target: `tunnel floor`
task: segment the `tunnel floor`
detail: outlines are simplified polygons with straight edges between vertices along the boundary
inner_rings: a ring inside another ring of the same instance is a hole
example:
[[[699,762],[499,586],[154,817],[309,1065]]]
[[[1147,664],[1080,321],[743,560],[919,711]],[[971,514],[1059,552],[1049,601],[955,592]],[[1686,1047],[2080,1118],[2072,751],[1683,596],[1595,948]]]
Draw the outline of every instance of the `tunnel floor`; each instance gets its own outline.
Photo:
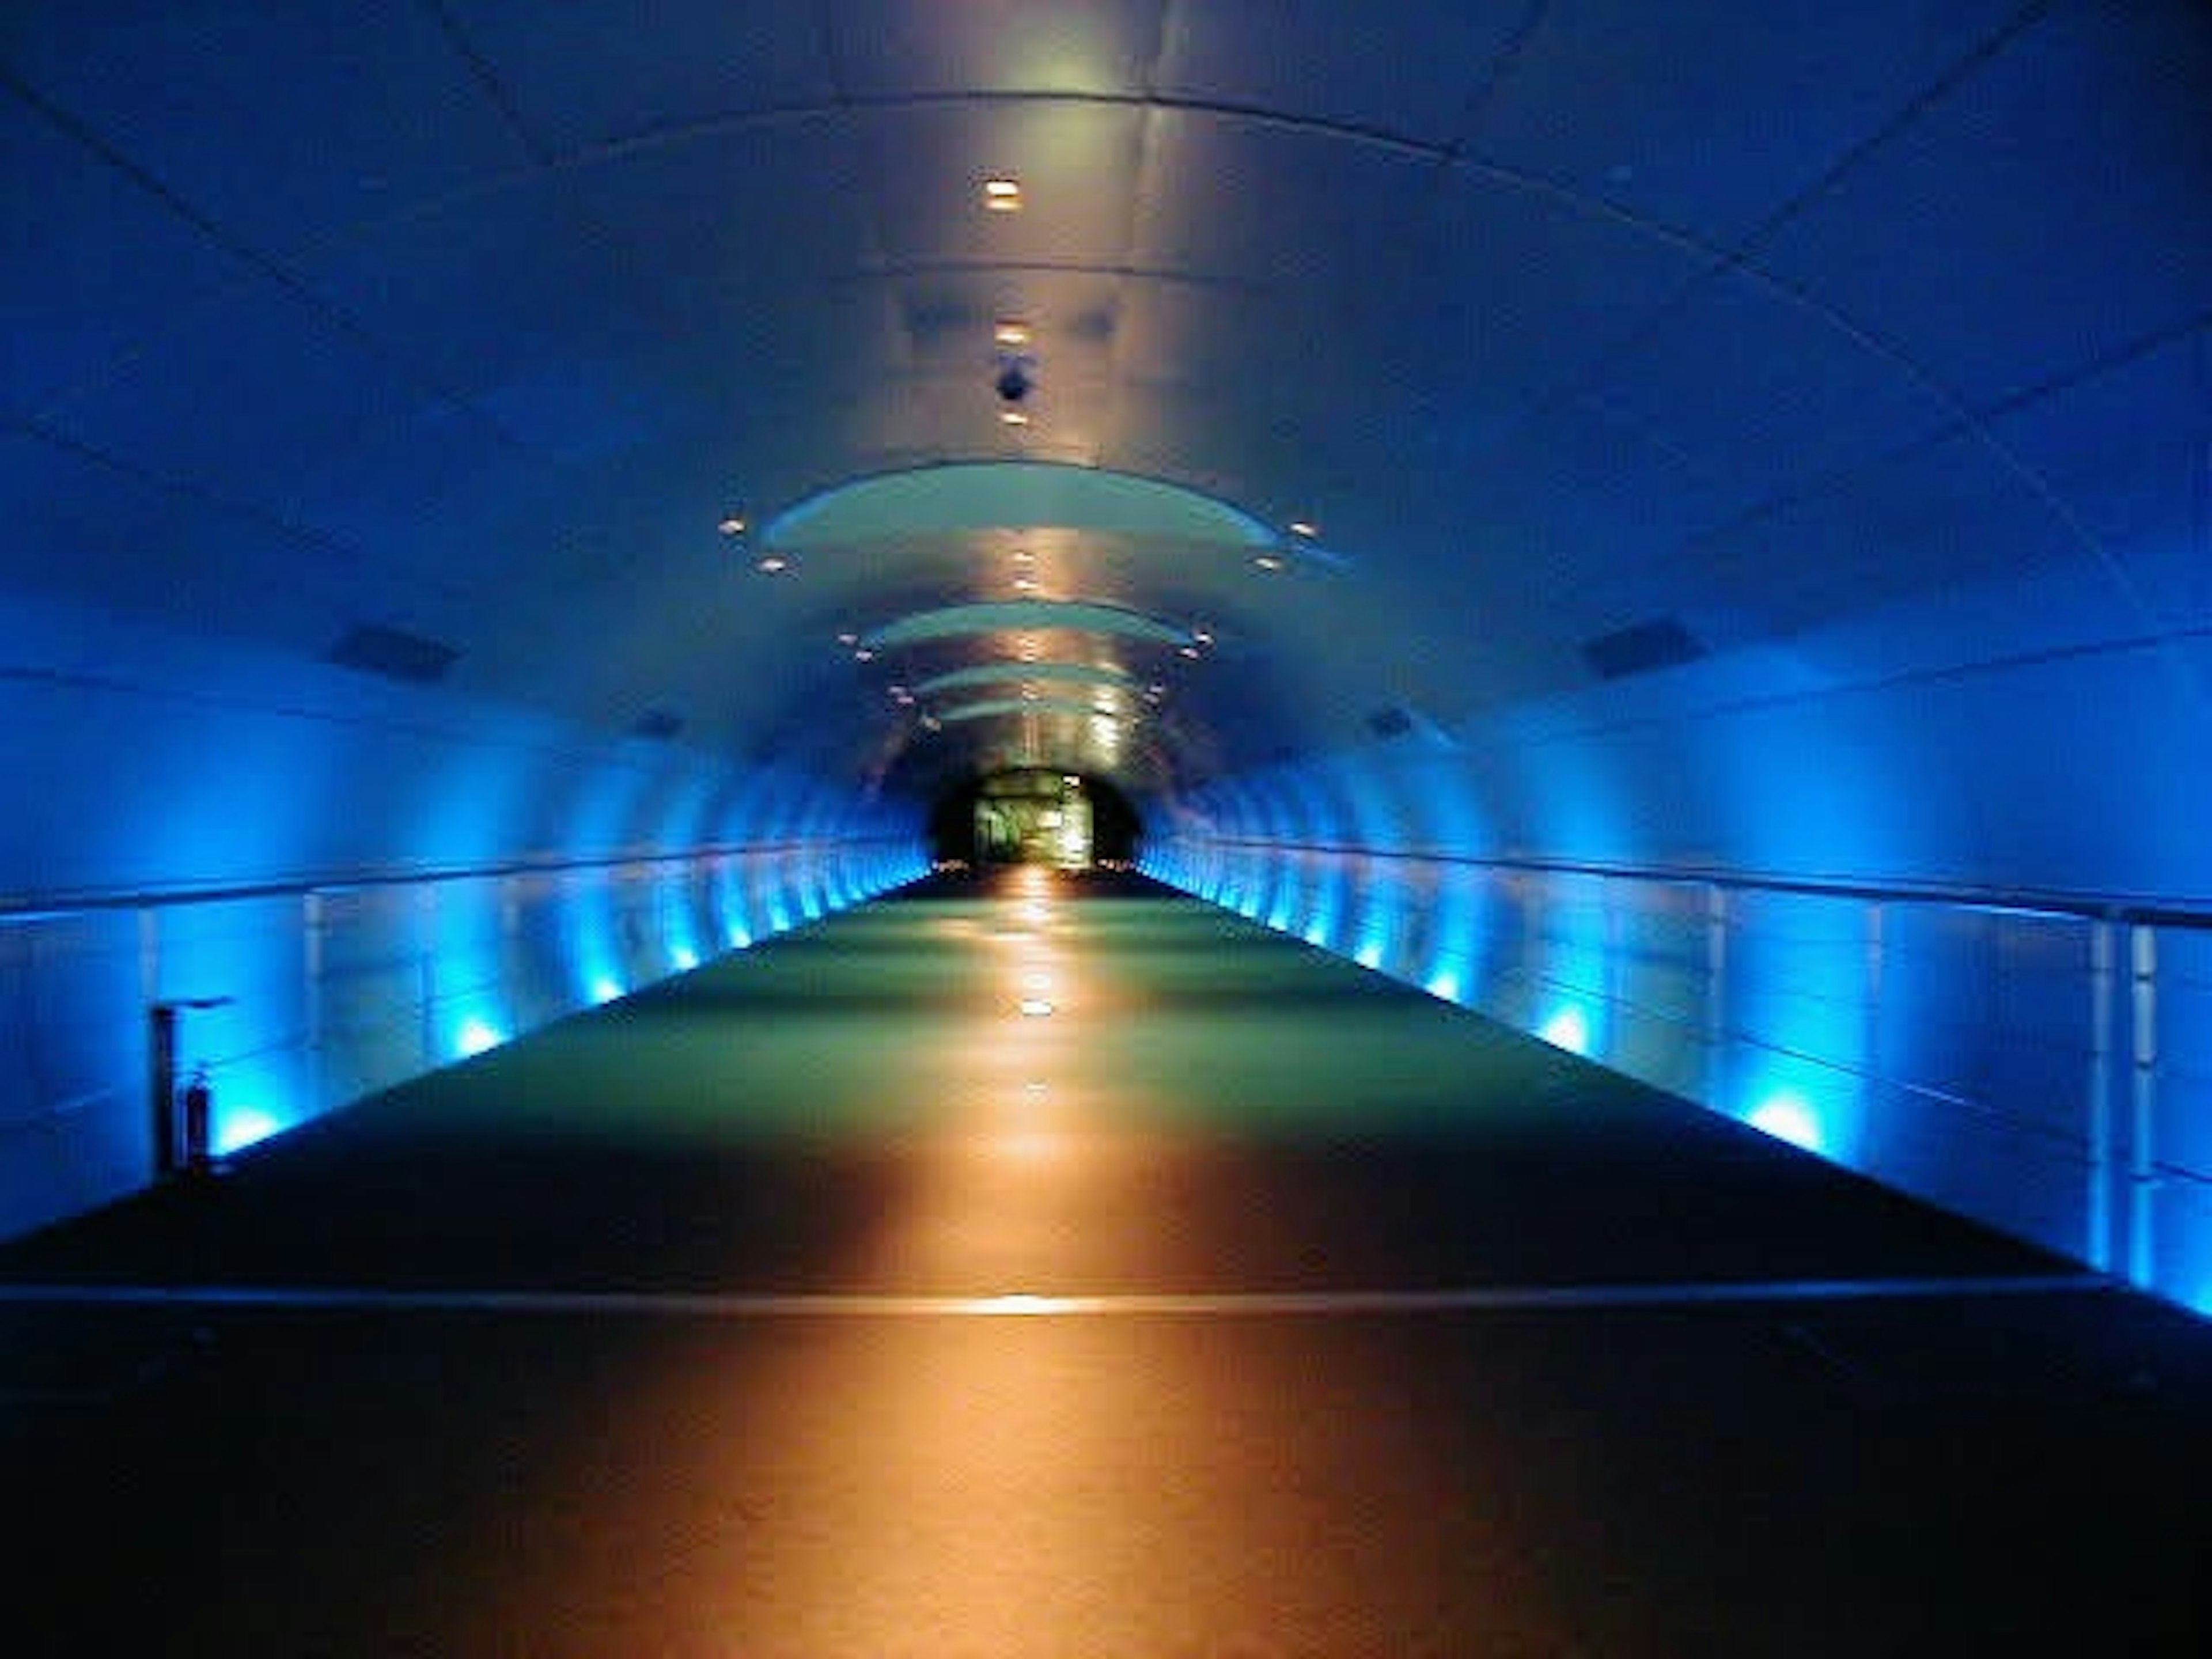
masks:
[[[2076,1640],[2133,1654],[2212,1651],[2212,1328],[1493,1024],[1140,880],[1014,875],[936,884],[831,919],[264,1144],[211,1181],[173,1184],[0,1249],[0,1458],[9,1534],[0,1583],[10,1655],[916,1656],[1963,1654]]]

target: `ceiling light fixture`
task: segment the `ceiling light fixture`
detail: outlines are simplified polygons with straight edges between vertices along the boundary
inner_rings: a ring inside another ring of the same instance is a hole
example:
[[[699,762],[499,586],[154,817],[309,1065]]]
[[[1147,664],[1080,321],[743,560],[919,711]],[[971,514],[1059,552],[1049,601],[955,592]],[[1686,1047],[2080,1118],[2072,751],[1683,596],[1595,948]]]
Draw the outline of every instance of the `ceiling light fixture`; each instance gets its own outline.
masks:
[[[785,574],[792,568],[790,560],[784,556],[775,553],[763,556],[756,562],[756,568],[763,574],[773,575]]]
[[[1023,191],[1019,181],[1009,176],[998,176],[985,179],[982,185],[982,204],[988,211],[1013,212],[1020,210],[1024,204]]]
[[[994,328],[994,340],[997,344],[1006,347],[1019,347],[1030,344],[1033,337],[1030,325],[1023,320],[1008,319],[999,320]]]
[[[1280,556],[1269,553],[1261,553],[1255,556],[1250,562],[1255,568],[1261,572],[1273,573],[1279,572],[1285,568],[1285,562]]]
[[[1290,522],[1287,527],[1291,533],[1300,538],[1311,538],[1316,537],[1319,532],[1318,526],[1310,520],[1296,520]]]
[[[1002,410],[1000,415],[1001,423],[1010,428],[1024,428],[1030,424],[1030,416],[1025,413],[1017,410]]]
[[[748,527],[746,520],[743,516],[732,515],[726,517],[718,522],[716,528],[719,533],[726,537],[742,536]]]

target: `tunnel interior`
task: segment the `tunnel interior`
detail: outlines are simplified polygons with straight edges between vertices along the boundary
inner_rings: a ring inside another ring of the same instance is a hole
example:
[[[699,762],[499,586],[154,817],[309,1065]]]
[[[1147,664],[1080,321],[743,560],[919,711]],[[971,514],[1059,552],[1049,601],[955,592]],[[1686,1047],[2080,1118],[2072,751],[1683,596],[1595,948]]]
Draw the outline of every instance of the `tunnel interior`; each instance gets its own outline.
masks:
[[[182,0],[0,4],[0,1647],[10,1654],[1030,1655],[1540,1653],[2212,1652],[2202,1573],[2212,1547],[2212,6],[2188,0]]]
[[[932,808],[929,822],[933,866],[1038,863],[1073,871],[1134,865],[1139,854],[1141,829],[1135,809],[1108,780],[1033,768],[996,772],[949,792]]]
[[[96,4],[14,11],[0,33],[9,346],[0,375],[0,1232],[27,1231],[164,1179],[166,1092],[206,1068],[213,1137],[234,1152],[903,885],[973,836],[975,782],[1022,769],[1084,779],[1094,852],[1325,951],[2193,1308],[2212,1304],[2212,467],[2211,16],[2182,0],[1777,5],[993,3],[517,4]]]

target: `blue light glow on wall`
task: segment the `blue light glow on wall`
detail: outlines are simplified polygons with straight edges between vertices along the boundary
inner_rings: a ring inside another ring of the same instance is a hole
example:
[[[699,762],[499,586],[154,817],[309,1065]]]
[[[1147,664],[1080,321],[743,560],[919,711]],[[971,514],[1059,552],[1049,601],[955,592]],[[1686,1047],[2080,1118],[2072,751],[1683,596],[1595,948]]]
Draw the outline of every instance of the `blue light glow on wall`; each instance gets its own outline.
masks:
[[[1783,1091],[1767,1096],[1751,1109],[1743,1121],[1763,1133],[1808,1152],[1823,1154],[1828,1152],[1827,1137],[1820,1117],[1803,1096],[1793,1091]]]
[[[285,1125],[270,1113],[256,1106],[219,1106],[216,1113],[212,1135],[212,1150],[217,1157],[226,1157],[266,1140],[281,1132]]]
[[[474,1057],[502,1045],[509,1039],[500,1026],[481,1014],[472,1014],[462,1018],[455,1026],[450,1042],[451,1050],[455,1055],[464,1058]]]
[[[1547,1017],[1537,1029],[1536,1035],[1551,1046],[1577,1055],[1588,1055],[1591,1050],[1590,1021],[1586,1011],[1579,1006],[1570,1005],[1557,1009]]]

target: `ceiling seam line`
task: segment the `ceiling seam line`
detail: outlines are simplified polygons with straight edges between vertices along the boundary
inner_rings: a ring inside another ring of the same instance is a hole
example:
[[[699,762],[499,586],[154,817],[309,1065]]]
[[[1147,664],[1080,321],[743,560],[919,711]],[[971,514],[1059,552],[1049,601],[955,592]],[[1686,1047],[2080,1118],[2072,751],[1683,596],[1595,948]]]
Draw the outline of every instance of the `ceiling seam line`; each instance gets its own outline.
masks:
[[[420,0],[495,110],[511,134],[541,170],[550,167],[552,148],[540,139],[525,118],[511,89],[454,17],[447,0]]]
[[[365,545],[356,544],[319,527],[300,524],[264,504],[236,501],[196,481],[175,477],[123,457],[35,418],[21,423],[20,430],[34,440],[159,492],[194,502],[199,507],[258,524],[289,540],[401,576],[451,602],[465,605],[477,596],[469,590],[450,586],[435,576],[391,564]],[[293,582],[288,591],[325,604],[335,596]],[[272,580],[268,584],[277,591],[287,591],[287,585]],[[348,608],[341,603],[335,607],[343,612]]]
[[[1658,730],[1693,721],[1803,706],[1925,685],[1966,680],[2057,663],[2138,653],[2160,654],[2176,641],[2212,643],[2212,625],[2163,634],[2136,635],[1907,671],[1804,690],[1720,702],[1670,714],[1598,720],[1565,729],[1505,737],[1469,736],[1466,729],[1477,722],[1462,721],[1455,738],[1464,749],[1498,750],[1572,743],[1630,732]]]
[[[503,447],[540,464],[552,464],[552,459],[523,442],[468,399],[429,379],[343,307],[325,295],[281,259],[229,230],[70,111],[47,100],[0,64],[0,86],[132,185],[143,191],[227,256],[269,281],[367,351],[369,356],[430,399],[454,409],[485,428]],[[128,362],[140,361],[150,348],[135,347],[125,356]]]
[[[2043,21],[2055,8],[2054,0],[2028,0],[2002,26],[1905,100],[1892,116],[1838,156],[1820,175],[1739,238],[1733,251],[1744,260],[1879,150],[1885,148],[2007,50],[2024,33]]]
[[[1684,538],[1655,562],[1662,569],[1713,548],[1745,529],[1826,495],[1868,473],[1977,434],[1979,428],[1970,419],[1954,416],[1924,433],[1856,459],[1838,464],[1778,494],[1763,497]],[[2094,380],[2096,377],[2212,328],[2212,312],[2138,338],[2085,366],[2070,369],[1979,410],[1984,422],[2032,410],[2038,403]],[[1650,575],[1654,565],[1620,574],[1624,583]],[[1593,583],[1588,591],[1603,592],[1606,582]]]

